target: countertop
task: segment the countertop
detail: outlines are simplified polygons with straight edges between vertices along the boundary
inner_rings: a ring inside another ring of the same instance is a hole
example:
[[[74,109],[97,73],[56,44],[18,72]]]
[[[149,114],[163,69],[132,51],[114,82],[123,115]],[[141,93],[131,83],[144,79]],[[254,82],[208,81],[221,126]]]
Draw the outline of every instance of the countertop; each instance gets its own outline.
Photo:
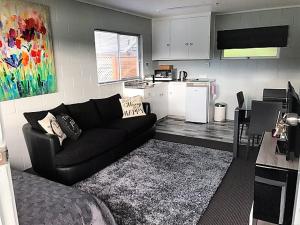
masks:
[[[150,82],[144,81],[148,83],[148,85],[140,85],[124,86],[125,88],[134,89],[145,89],[152,88],[156,85],[162,84],[165,83],[185,83],[183,84],[192,83],[209,83],[217,81],[214,79],[200,78],[198,79],[193,79],[182,81],[172,80],[174,81],[158,81],[154,83],[152,82]]]

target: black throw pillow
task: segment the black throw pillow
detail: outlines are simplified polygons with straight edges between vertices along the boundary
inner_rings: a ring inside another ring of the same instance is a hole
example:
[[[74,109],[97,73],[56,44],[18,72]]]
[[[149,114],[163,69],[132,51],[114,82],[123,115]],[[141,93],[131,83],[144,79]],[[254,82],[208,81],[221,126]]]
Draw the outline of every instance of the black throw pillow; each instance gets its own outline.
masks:
[[[107,122],[110,121],[121,118],[123,117],[123,113],[121,105],[119,99],[121,99],[121,95],[119,94],[117,94],[110,97],[102,99],[92,99],[92,100],[95,104],[98,111],[101,116],[102,120]]]
[[[78,126],[74,120],[74,119],[69,116],[70,115],[65,114],[61,114],[57,116],[56,115],[56,119],[63,132],[65,133],[67,137],[73,140],[77,140],[80,136],[82,132],[82,131]]]
[[[49,112],[55,116],[59,115],[60,114],[68,114],[68,111],[65,105],[63,103],[55,108],[50,110],[41,111],[37,112],[27,112],[23,114],[26,119],[33,129],[39,130],[40,131],[45,132],[45,131],[40,125],[38,122],[38,121],[43,119],[44,118],[45,118],[48,113]]]
[[[91,101],[86,101],[88,102],[73,104],[69,105],[65,105],[70,113],[69,115],[76,121],[81,129],[86,130],[88,129],[100,127],[102,122],[94,103]]]

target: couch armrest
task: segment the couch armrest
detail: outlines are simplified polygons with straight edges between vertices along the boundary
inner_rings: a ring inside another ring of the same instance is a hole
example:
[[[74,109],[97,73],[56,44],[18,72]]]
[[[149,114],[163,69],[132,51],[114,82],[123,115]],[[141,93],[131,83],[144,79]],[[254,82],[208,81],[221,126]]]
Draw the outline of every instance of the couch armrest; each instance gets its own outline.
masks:
[[[59,151],[61,147],[57,136],[43,133],[33,129],[28,123],[23,126],[23,132],[31,160],[32,166],[35,171],[40,174],[50,179],[55,176],[55,154]]]
[[[146,114],[150,114],[151,112],[151,110],[150,103],[144,102],[143,103],[143,108]]]

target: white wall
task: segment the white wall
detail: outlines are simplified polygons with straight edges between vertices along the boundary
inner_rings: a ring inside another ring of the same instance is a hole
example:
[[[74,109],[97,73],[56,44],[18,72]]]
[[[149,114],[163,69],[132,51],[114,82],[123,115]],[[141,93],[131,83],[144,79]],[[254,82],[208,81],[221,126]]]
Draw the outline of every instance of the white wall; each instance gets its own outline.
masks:
[[[98,86],[97,82],[95,49],[94,44],[94,29],[104,29],[118,31],[123,31],[141,34],[143,38],[143,45],[144,65],[145,73],[149,73],[151,66],[151,21],[147,19],[126,14],[70,0],[47,0],[39,1],[35,1],[50,6],[51,23],[52,27],[54,50],[56,67],[58,82],[58,93],[33,97],[4,102],[1,103],[1,109],[3,113],[4,127],[6,140],[8,147],[12,166],[21,169],[29,168],[31,166],[29,157],[22,132],[22,127],[26,122],[23,116],[23,112],[38,111],[55,107],[61,103],[72,103],[85,101],[91,98],[103,97],[122,92],[122,84],[114,84],[103,86]],[[144,64],[150,63],[149,69]],[[41,145],[41,152],[43,150]]]
[[[213,37],[212,44],[214,49],[212,59],[208,60],[184,61],[168,61],[166,62],[160,61],[159,64],[172,64],[176,66],[178,70],[186,70],[188,73],[188,78],[197,78],[201,77],[216,78],[218,86],[218,96],[217,101],[228,103],[227,118],[233,120],[234,112],[234,108],[237,106],[236,93],[242,90],[249,105],[252,99],[262,99],[262,93],[264,88],[286,88],[288,80],[291,80],[296,90],[300,90],[300,8],[292,8],[290,9],[282,9],[254,12],[232,14],[215,16],[215,25],[216,33],[218,30],[235,29],[253,27],[271,26],[280,25],[289,25],[289,34],[288,47],[281,49],[280,59],[240,60],[232,59],[220,60],[220,52],[216,48],[216,41]]]

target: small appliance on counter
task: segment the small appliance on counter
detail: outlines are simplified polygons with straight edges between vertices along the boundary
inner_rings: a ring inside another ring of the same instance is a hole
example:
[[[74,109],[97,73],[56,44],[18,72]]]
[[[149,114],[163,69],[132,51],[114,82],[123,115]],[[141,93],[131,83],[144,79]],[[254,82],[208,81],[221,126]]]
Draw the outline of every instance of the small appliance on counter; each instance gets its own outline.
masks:
[[[153,81],[151,80],[158,81],[171,81],[176,80],[176,78],[177,70],[172,67],[174,66],[170,65],[161,65],[159,69],[154,71],[154,78],[153,76],[149,77],[145,77],[145,80],[148,81]]]
[[[180,71],[178,76],[177,79],[179,81],[186,81],[187,79],[187,77],[188,75],[186,71]]]

